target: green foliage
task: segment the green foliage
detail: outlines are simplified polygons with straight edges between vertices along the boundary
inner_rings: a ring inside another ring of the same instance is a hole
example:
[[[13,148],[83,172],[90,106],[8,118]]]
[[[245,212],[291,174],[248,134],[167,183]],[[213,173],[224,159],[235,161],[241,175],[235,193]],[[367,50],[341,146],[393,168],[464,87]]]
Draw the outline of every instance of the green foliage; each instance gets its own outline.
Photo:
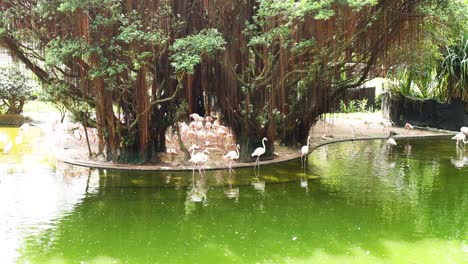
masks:
[[[24,123],[30,122],[33,120],[29,117],[27,117],[17,114],[0,114],[0,125],[3,126],[20,126]]]
[[[463,100],[468,100],[468,38],[464,37],[461,37],[458,42],[453,45],[447,47],[444,56],[443,60],[438,70],[439,90],[440,88],[441,93],[445,94],[445,99],[448,100],[455,98]]]
[[[347,105],[343,100],[340,100],[339,104],[340,106],[340,112],[343,113],[354,113],[359,112],[361,113],[370,111],[367,108],[368,99],[366,98],[361,99],[363,100],[350,100]]]
[[[363,100],[357,100],[357,111],[360,112],[365,112],[367,111],[367,107],[368,99],[366,98],[361,99]]]
[[[176,122],[180,122],[184,120],[187,117],[188,113],[188,105],[186,101],[184,99],[182,102],[177,105],[175,113],[175,120]]]
[[[375,109],[373,110],[380,110],[382,108],[382,104],[383,94],[378,94],[380,95],[376,96],[375,101]]]
[[[184,38],[176,39],[170,49],[172,52],[171,58],[172,62],[171,65],[177,74],[193,74],[194,72],[195,66],[201,63],[203,56],[206,56],[211,58],[218,52],[224,50],[225,41],[217,29],[205,29],[196,34],[190,35]]]
[[[343,113],[349,113],[349,112],[348,108],[346,104],[343,100],[340,100],[340,111]]]
[[[6,113],[17,114],[21,114],[24,103],[28,100],[31,99],[32,91],[37,87],[32,80],[25,77],[23,73],[17,68],[13,67],[9,67],[7,68],[0,68],[0,104],[6,106],[7,110]]]
[[[392,81],[391,83],[390,81],[390,86],[392,93],[397,94],[398,94],[409,97],[411,94],[413,90],[412,88],[414,75],[412,71],[408,70],[406,67],[402,69],[397,69],[394,73],[389,76]]]
[[[409,67],[405,67],[399,68],[392,73],[391,73],[386,77],[392,80],[389,84],[392,93],[396,95],[402,95],[402,96],[418,98],[422,99],[426,99],[435,97],[435,81],[436,83],[435,74],[435,70],[430,67],[434,65],[429,64],[421,69],[414,64]]]
[[[457,0],[453,1],[428,1],[426,4],[419,7],[420,11],[426,16],[436,18],[426,20],[421,31],[425,32],[423,41],[413,44],[411,48],[401,49],[395,51],[395,56],[405,63],[398,66],[389,74],[389,78],[394,80],[392,87],[393,91],[405,96],[409,96],[423,99],[432,98],[436,98],[442,101],[446,101],[453,97],[457,97],[461,99],[463,95],[461,83],[457,86],[454,78],[448,77],[450,72],[455,73],[457,68],[456,64],[460,63],[464,60],[460,56],[460,49],[454,49],[455,46],[460,46],[460,35],[466,35],[468,32],[468,6],[466,2]]]
[[[50,66],[60,65],[67,62],[72,59],[76,58],[80,58],[84,57],[85,59],[90,57],[92,53],[96,51],[92,47],[87,45],[84,38],[72,39],[65,39],[61,37],[57,37],[48,42],[46,50],[46,64]]]

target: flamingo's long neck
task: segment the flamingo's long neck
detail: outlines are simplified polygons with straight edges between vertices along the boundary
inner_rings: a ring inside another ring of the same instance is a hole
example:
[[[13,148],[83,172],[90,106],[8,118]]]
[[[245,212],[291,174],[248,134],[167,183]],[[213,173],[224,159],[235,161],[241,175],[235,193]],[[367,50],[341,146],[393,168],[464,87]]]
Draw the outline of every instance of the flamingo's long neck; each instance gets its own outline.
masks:
[[[307,141],[307,147],[309,147],[310,143],[310,136],[308,136]]]
[[[262,145],[265,150],[266,148],[265,147],[265,143],[264,143],[266,139],[264,137],[262,140]]]
[[[239,150],[240,146],[238,144],[236,148],[237,157],[235,158],[239,158],[240,152],[239,154]]]

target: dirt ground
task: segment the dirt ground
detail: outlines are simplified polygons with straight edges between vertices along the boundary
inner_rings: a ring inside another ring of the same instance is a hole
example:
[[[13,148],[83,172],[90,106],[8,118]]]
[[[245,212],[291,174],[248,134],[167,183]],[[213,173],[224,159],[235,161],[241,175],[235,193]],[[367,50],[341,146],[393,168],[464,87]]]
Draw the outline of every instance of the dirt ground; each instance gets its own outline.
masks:
[[[312,128],[309,134],[311,136],[310,147],[311,152],[316,147],[328,142],[349,139],[372,138],[386,138],[391,131],[397,134],[395,137],[412,137],[436,135],[442,135],[447,133],[441,131],[421,129],[407,129],[400,127],[390,126],[388,120],[382,118],[380,112],[375,113],[371,113],[352,115],[337,114],[318,121]],[[95,167],[150,170],[192,169],[192,164],[184,161],[183,153],[178,150],[178,145],[171,142],[178,142],[172,137],[167,143],[169,149],[174,149],[177,154],[173,153],[163,153],[160,157],[162,164],[154,165],[123,165],[106,162],[104,157],[100,156],[89,159],[87,145],[83,136],[80,137],[76,132],[66,132],[66,129],[57,128],[57,123],[48,125],[49,131],[46,136],[53,142],[55,155],[60,160],[70,163]],[[216,143],[206,147],[209,151],[209,160],[206,164],[207,168],[226,168],[228,162],[221,157],[231,150],[235,150],[235,140],[229,137],[222,144]],[[296,158],[300,157],[300,148],[296,149],[282,146],[275,142],[275,149],[276,159],[261,162],[264,164],[272,163]],[[253,166],[253,163],[242,163],[234,162],[233,167]],[[91,143],[92,152],[96,153],[98,148],[97,141],[92,140]],[[187,148],[191,145],[188,141],[186,144]],[[202,151],[204,147],[196,151]],[[87,134],[91,134],[90,130]]]

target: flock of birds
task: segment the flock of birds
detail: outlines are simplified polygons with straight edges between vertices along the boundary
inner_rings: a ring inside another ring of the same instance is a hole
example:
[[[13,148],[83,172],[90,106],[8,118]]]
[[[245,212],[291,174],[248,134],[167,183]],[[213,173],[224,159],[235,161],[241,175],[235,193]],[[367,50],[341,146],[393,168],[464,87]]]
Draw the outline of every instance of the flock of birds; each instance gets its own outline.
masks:
[[[3,146],[3,152],[5,155],[9,154],[13,147],[13,142],[10,138],[8,134],[0,133],[0,142]],[[29,130],[31,124],[25,123],[21,125],[15,138],[15,144],[19,146],[23,143],[23,133],[24,133]]]
[[[189,114],[189,117],[194,120],[188,124],[182,123],[178,123],[182,141],[186,142],[188,141],[193,145],[188,149],[191,155],[189,161],[193,166],[193,178],[195,169],[197,166],[200,175],[203,176],[202,166],[206,166],[206,164],[209,160],[209,148],[210,146],[214,147],[225,146],[224,141],[233,138],[232,132],[226,127],[220,124],[219,120],[209,116],[203,117],[195,113]],[[236,149],[228,152],[222,156],[224,160],[228,161],[228,168],[230,175],[233,173],[232,165],[235,160],[239,159],[240,155],[240,147],[237,143]],[[265,141],[269,141],[265,136],[262,140],[262,147],[258,147],[251,153],[251,157],[256,159],[254,167],[260,166],[259,159],[266,151]],[[177,154],[176,149],[169,148],[167,153]],[[166,138],[167,141],[172,141],[172,138]],[[204,147],[202,151],[200,145]],[[196,150],[200,150],[197,153]]]
[[[209,116],[204,118],[195,113],[188,115],[194,120],[190,124],[180,123],[181,134],[189,137],[189,139],[195,140],[200,139],[204,141],[205,148],[210,145],[209,139],[218,139],[223,141],[230,132],[228,128],[220,124],[218,120],[214,120]],[[189,149],[191,157],[188,161],[193,164],[193,174],[197,165],[200,176],[203,176],[202,165],[206,166],[206,164],[209,160],[209,152],[207,148],[197,153],[194,152],[199,148],[195,141]],[[232,167],[233,161],[240,158],[240,147],[237,143],[235,150],[232,150],[223,155],[223,159],[228,161],[228,168],[230,176],[233,171]],[[451,140],[456,140],[456,145],[464,148],[464,144],[468,144],[468,127],[461,127],[460,132],[453,136]],[[251,153],[251,157],[255,159],[254,169],[258,166],[260,169],[260,158],[266,151],[265,141],[269,141],[265,136],[262,140],[262,147],[258,147]],[[12,142],[7,134],[0,133],[0,141],[3,145],[3,153],[8,154],[13,147],[13,140]],[[26,123],[19,128],[15,141],[16,145],[21,145],[23,141],[23,133],[30,129],[30,124]],[[309,152],[310,136],[308,136],[306,145],[302,146],[301,151],[301,166],[305,168],[305,158]],[[397,145],[397,143],[390,132],[386,142],[387,146],[391,148]],[[408,131],[414,128],[411,124],[406,123],[405,127]],[[388,127],[385,124],[384,128]]]

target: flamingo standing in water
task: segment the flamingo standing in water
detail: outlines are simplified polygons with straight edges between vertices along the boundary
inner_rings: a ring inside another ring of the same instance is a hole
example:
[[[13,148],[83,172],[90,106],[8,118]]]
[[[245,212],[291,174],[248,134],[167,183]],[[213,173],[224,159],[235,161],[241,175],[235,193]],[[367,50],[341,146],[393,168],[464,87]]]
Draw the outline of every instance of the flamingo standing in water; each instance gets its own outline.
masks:
[[[5,146],[4,145],[3,151],[4,149],[4,154],[8,154],[12,148],[13,147],[13,143],[10,141],[9,140]]]
[[[16,146],[17,144],[19,148],[23,142],[23,139],[21,131],[22,130],[18,131],[18,133],[15,139]]]
[[[232,170],[232,165],[233,161],[239,158],[239,151],[240,147],[238,143],[236,146],[236,151],[231,151],[227,153],[227,154],[222,157],[225,159],[229,159],[230,161],[229,166],[229,171],[231,176]]]
[[[460,132],[466,134],[464,135],[468,135],[468,127],[461,127],[460,130]]]
[[[468,140],[466,140],[466,135],[462,132],[460,132],[458,133],[450,139],[455,140],[456,140],[456,146],[464,147],[465,146],[461,144],[463,143],[464,144],[468,143]]]
[[[25,132],[29,130],[30,126],[30,124],[28,123],[24,123],[20,126],[19,131],[23,131]]]
[[[388,148],[389,146],[390,148],[390,152],[391,154],[392,147],[397,145],[396,141],[390,136],[389,136],[386,142]]]
[[[301,151],[301,164],[303,168],[305,165],[305,161],[306,155],[307,155],[309,151],[310,137],[309,135],[307,139],[307,144],[304,146],[302,146]],[[303,158],[304,156],[304,160],[303,162]]]
[[[196,154],[193,152],[195,152],[195,148],[191,148],[192,150],[192,157],[188,161],[194,164],[193,173],[193,181],[194,179],[194,171],[196,166],[198,165],[199,169],[199,172],[200,176],[203,176],[201,169],[201,163],[206,164],[209,158],[208,155],[209,154],[208,150],[205,149],[203,152],[200,152]]]
[[[262,140],[262,146],[264,147],[259,147],[255,149],[253,153],[252,152],[251,157],[257,157],[255,163],[254,168],[255,170],[255,167],[258,163],[258,167],[260,167],[259,160],[260,156],[264,154],[266,150],[265,145],[265,141],[269,141],[268,140],[265,136]]]

